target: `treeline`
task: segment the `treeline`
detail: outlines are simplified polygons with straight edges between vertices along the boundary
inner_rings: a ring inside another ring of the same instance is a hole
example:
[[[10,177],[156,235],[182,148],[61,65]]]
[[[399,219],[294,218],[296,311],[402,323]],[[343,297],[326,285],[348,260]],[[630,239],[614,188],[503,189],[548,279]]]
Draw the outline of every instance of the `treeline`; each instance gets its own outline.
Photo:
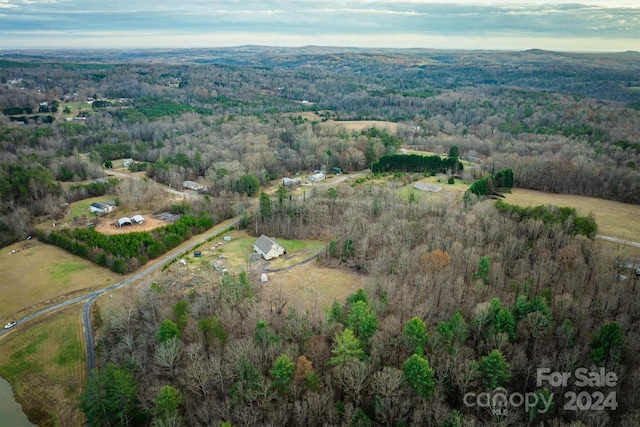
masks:
[[[113,271],[122,274],[132,272],[152,259],[156,258],[176,247],[196,234],[200,234],[213,226],[215,222],[210,218],[205,216],[197,217],[183,214],[176,222],[149,232],[137,232],[109,235],[104,235],[89,227],[85,228],[69,228],[47,232],[39,229],[35,231],[36,237],[43,242],[55,245]]]
[[[595,219],[591,216],[579,216],[574,208],[566,207],[547,206],[525,207],[505,203],[501,200],[496,200],[496,209],[502,213],[513,215],[520,221],[527,220],[539,220],[548,226],[554,224],[561,224],[566,228],[568,233],[573,235],[578,234],[591,238],[595,237],[597,230],[597,225]]]
[[[417,154],[392,154],[382,156],[378,161],[371,164],[371,169],[373,173],[381,173],[398,171],[403,172],[418,172],[427,174],[446,173],[449,171],[456,173],[462,171],[464,167],[457,157],[450,157],[442,158],[438,155],[425,156]]]
[[[514,184],[513,170],[509,169],[505,169],[497,172],[486,177],[481,178],[475,181],[465,192],[465,200],[469,200],[469,194],[473,194],[481,199],[489,196],[502,196],[497,192],[511,189]]]

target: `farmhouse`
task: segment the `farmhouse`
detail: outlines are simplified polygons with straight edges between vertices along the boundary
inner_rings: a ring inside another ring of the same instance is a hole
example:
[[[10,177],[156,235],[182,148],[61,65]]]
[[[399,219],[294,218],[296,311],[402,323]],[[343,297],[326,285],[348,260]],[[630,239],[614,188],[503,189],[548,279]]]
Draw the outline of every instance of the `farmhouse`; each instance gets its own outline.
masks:
[[[323,172],[318,172],[311,175],[310,175],[308,179],[312,182],[316,182],[324,180],[326,177],[325,173]]]
[[[205,188],[202,185],[192,181],[184,181],[183,183],[183,187],[190,190],[199,191],[203,190]]]
[[[120,227],[127,226],[131,226],[132,224],[132,222],[130,218],[126,217],[121,217],[117,222],[117,226]]]
[[[115,209],[115,205],[109,203],[99,202],[95,202],[91,204],[89,208],[92,213],[99,214],[106,214],[114,211]]]
[[[140,225],[144,224],[145,221],[143,216],[138,214],[136,215],[135,215],[130,218],[132,222],[136,223],[136,224]]]
[[[270,260],[286,253],[286,250],[281,246],[274,240],[262,234],[253,245],[254,251],[262,256],[266,260]]]

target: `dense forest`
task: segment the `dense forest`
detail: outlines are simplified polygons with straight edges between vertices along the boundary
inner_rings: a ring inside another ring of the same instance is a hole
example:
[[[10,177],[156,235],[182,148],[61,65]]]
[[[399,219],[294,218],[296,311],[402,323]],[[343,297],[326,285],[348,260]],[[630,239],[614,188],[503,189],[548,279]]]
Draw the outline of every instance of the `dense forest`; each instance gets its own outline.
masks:
[[[269,216],[260,219],[258,232],[290,239],[326,238],[326,251],[313,262],[337,268],[355,268],[368,279],[365,287],[322,311],[301,311],[286,305],[287,295],[266,294],[253,268],[237,276],[195,277],[187,282],[164,276],[122,307],[95,313],[102,325],[97,344],[101,367],[88,384],[80,404],[93,424],[108,423],[174,425],[292,425],[299,426],[354,425],[512,426],[523,425],[583,426],[636,425],[640,421],[638,409],[638,305],[634,286],[614,280],[613,258],[594,241],[572,232],[571,212],[547,207],[523,212],[485,200],[467,208],[463,203],[399,201],[394,188],[404,185],[404,177],[382,183],[339,187],[337,194],[313,191],[308,200],[293,200],[280,204],[274,196]],[[537,366],[572,374],[577,368],[616,375],[616,382],[581,388],[573,379],[564,385],[537,384]],[[475,395],[502,387],[507,392],[541,396],[532,407],[508,404],[499,411],[476,404]],[[609,395],[605,410],[572,410],[567,397],[571,392]],[[122,412],[104,412],[115,401]],[[564,221],[542,220],[558,214]],[[551,396],[552,405],[536,404]]]
[[[591,196],[640,205],[640,53],[570,54],[543,51],[489,52],[315,48],[293,49],[248,47],[228,49],[2,53],[0,72],[0,247],[28,237],[40,220],[63,218],[69,202],[107,194],[122,208],[151,210],[172,208],[153,181],[179,188],[186,179],[206,186],[205,202],[179,206],[207,223],[171,229],[164,250],[222,219],[240,215],[263,186],[300,173],[337,168],[347,172],[371,168],[384,179],[363,179],[325,191],[314,188],[302,199],[262,194],[259,208],[247,211],[240,224],[257,235],[326,241],[326,250],[314,262],[331,268],[355,270],[367,284],[344,301],[302,313],[263,293],[255,270],[176,282],[167,274],[113,312],[94,311],[98,361],[78,402],[90,425],[377,426],[429,425],[440,426],[595,426],[640,424],[639,306],[634,281],[617,281],[616,258],[591,239],[596,232],[593,220],[561,207],[544,206],[528,209],[482,199],[496,188],[517,187]],[[92,231],[56,232],[50,236],[109,267],[118,256],[105,248],[120,247],[132,262],[116,261],[116,271],[131,271],[159,252],[160,232],[136,236],[135,248],[127,248],[127,238],[107,240]],[[471,197],[431,202],[399,199],[397,189],[423,176],[415,172],[444,172],[481,188]],[[497,391],[525,396],[534,404],[480,404],[477,395]],[[141,180],[96,180],[122,164],[123,157],[132,159],[129,170],[145,174]],[[350,130],[347,123],[358,120],[378,120],[396,123],[397,130]],[[575,381],[579,367],[617,379],[584,387]],[[402,168],[404,149],[431,152],[424,165]],[[567,384],[537,380],[539,367],[573,375]],[[602,394],[601,410],[575,410],[593,402]],[[82,242],[102,242],[105,249],[94,251]]]
[[[139,168],[161,183],[177,185],[185,179],[204,179],[213,197],[230,191],[242,193],[239,177],[250,173],[262,183],[298,172],[325,168],[328,163],[348,171],[364,169],[384,155],[396,153],[398,145],[441,153],[457,145],[461,158],[476,161],[484,168],[513,169],[516,187],[594,196],[630,203],[640,203],[640,90],[637,53],[603,54],[567,54],[539,51],[513,52],[452,52],[421,50],[275,49],[246,47],[234,49],[176,51],[104,52],[81,55],[71,50],[44,54],[6,52],[0,62],[0,137],[2,160],[0,227],[3,245],[28,235],[32,216],[55,215],[57,208],[74,196],[58,186],[57,181],[79,181],[103,176],[101,164],[124,157],[135,159]],[[368,119],[398,122],[398,133],[392,138],[379,132],[354,133],[326,121]],[[477,168],[466,172],[468,180],[477,179]],[[300,114],[304,112],[316,112],[314,120]]]

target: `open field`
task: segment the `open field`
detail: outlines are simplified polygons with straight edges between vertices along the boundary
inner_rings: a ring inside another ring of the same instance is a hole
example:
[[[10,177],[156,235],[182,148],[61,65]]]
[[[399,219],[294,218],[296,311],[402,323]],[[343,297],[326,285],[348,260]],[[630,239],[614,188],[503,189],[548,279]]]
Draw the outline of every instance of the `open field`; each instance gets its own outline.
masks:
[[[34,239],[5,247],[0,253],[0,276],[2,280],[0,287],[0,321],[5,323],[71,297],[88,292],[91,289],[99,289],[117,283],[122,277],[104,268],[99,267],[88,261],[75,256],[55,246],[43,244]]]
[[[598,234],[634,241],[640,243],[640,206],[627,204],[618,202],[576,195],[555,194],[538,191],[514,188],[511,194],[505,194],[505,202],[525,206],[551,205],[574,207],[579,214],[584,216],[593,214],[598,226]]]
[[[82,389],[86,376],[86,365],[81,323],[80,308],[76,305],[57,312],[46,315],[38,319],[28,328],[21,328],[4,335],[1,340],[2,350],[0,354],[0,375],[11,383],[18,400],[32,421],[42,425],[47,419],[46,413],[55,414],[58,426],[83,426],[83,416],[77,409],[76,397]]]
[[[321,310],[329,306],[335,301],[343,304],[348,296],[354,293],[360,288],[364,288],[366,281],[366,276],[359,275],[353,270],[342,267],[335,268],[319,265],[314,259],[304,264],[296,266],[286,270],[268,274],[269,281],[261,284],[264,298],[267,302],[272,301],[277,301],[283,298],[287,301],[287,307],[293,307],[300,312]]]
[[[337,120],[329,119],[329,120],[321,122],[321,126],[342,126],[348,131],[353,131],[357,132],[374,127],[381,129],[387,129],[393,133],[397,133],[398,123],[389,121],[369,120],[352,121],[348,120]],[[324,119],[315,112],[308,111],[310,112],[300,112],[285,114],[285,116],[297,117],[299,116],[311,122],[317,121],[318,122]]]

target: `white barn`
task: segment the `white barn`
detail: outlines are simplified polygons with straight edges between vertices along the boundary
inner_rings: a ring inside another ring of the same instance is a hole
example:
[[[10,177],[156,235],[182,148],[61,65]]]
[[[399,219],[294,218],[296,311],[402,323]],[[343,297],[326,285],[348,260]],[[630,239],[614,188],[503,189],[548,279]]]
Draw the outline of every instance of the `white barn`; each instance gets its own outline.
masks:
[[[274,240],[262,234],[253,245],[254,251],[262,256],[266,260],[270,260],[286,253],[286,250]]]

